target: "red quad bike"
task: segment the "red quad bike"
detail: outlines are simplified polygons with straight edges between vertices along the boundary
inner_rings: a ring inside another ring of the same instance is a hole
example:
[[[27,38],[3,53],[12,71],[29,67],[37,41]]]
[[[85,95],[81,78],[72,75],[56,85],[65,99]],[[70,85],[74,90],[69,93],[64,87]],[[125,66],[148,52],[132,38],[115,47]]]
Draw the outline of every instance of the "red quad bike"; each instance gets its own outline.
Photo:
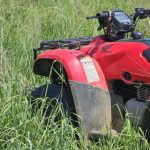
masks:
[[[140,126],[145,133],[147,138],[150,138],[149,131],[150,133],[150,113],[148,108],[150,108],[150,39],[143,37],[142,33],[138,32],[135,32],[136,23],[137,19],[144,19],[150,16],[150,9],[136,8],[135,13],[129,16],[124,12],[120,10],[104,11],[101,13],[97,13],[95,16],[87,17],[87,19],[97,19],[99,23],[98,30],[104,29],[104,35],[93,37],[86,37],[47,41],[41,42],[39,48],[34,48],[34,60],[35,58],[33,72],[38,75],[50,77],[52,83],[48,85],[43,85],[35,89],[31,93],[31,100],[32,108],[35,109],[39,97],[47,97],[53,100],[50,106],[47,102],[44,108],[44,113],[47,117],[51,114],[52,106],[56,102],[60,103],[67,112],[74,123],[78,123],[78,125],[82,127],[85,134],[88,138],[97,138],[108,135],[108,133],[116,133],[120,131],[122,126],[124,115],[125,117],[125,109],[127,109],[131,123]],[[131,38],[128,38],[128,33],[131,33]],[[37,106],[41,108],[41,101]]]

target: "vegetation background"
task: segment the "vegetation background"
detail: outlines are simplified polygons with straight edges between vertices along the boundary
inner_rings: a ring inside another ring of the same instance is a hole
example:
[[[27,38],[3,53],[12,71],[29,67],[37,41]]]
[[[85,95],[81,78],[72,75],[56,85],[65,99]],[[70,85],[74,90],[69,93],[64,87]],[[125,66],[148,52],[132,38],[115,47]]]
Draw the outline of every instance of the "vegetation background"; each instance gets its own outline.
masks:
[[[43,123],[43,119],[40,111],[34,116],[31,115],[31,107],[28,105],[26,89],[29,88],[33,88],[40,85],[44,82],[48,82],[48,80],[44,78],[36,76],[32,73],[33,61],[33,54],[32,49],[39,46],[39,42],[45,40],[56,39],[68,37],[75,37],[96,35],[101,34],[96,30],[98,25],[96,20],[88,21],[84,18],[87,16],[93,15],[101,11],[116,8],[122,9],[128,13],[133,13],[135,7],[141,7],[150,8],[150,0],[73,0],[0,0],[0,149],[30,149],[43,150],[50,149],[54,150],[57,149],[61,150],[92,149],[97,150],[95,149],[109,150],[113,149],[118,150],[139,149],[144,150],[150,148],[140,129],[133,129],[130,124],[128,118],[125,123],[124,128],[120,136],[116,139],[111,137],[107,140],[102,139],[95,143],[90,141],[85,138],[80,129],[72,127],[69,123],[69,119],[64,116],[61,122],[61,127],[58,127],[53,121],[55,111],[50,117],[52,123],[46,127]],[[147,35],[150,35],[150,26],[147,18],[145,21],[141,21],[138,25],[138,29],[141,31],[146,31]],[[79,140],[74,137],[77,133]]]

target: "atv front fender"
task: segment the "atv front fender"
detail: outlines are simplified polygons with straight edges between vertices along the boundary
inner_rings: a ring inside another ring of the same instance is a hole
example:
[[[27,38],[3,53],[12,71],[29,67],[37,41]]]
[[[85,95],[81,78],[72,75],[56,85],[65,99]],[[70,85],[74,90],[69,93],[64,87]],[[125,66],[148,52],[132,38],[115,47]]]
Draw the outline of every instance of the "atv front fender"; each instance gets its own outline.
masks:
[[[54,60],[56,60],[62,64],[65,69],[66,72],[69,80],[86,84],[89,84],[100,88],[106,91],[108,91],[108,87],[103,72],[101,68],[95,59],[90,57],[91,56],[86,55],[82,52],[75,50],[64,50],[59,49],[55,50],[49,50],[44,52],[39,55],[35,61],[34,68],[33,72],[40,75],[49,76],[50,71],[53,59]]]

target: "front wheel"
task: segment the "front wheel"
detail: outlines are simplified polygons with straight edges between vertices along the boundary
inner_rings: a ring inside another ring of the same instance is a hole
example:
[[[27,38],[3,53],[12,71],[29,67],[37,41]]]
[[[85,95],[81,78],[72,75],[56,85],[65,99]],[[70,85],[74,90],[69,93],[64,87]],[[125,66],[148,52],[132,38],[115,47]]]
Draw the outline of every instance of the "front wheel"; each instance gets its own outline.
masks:
[[[42,111],[43,111],[43,114],[46,118],[50,116],[54,107],[56,104],[60,104],[63,108],[66,111],[73,122],[76,122],[77,119],[75,113],[75,108],[73,100],[71,93],[70,88],[64,85],[54,84],[50,84],[48,85],[43,85],[39,87],[34,89],[31,93],[31,99],[28,100],[30,101],[32,108],[33,112],[37,112],[38,109],[42,108],[42,101],[38,99],[41,98],[46,98],[46,102],[45,106]],[[58,114],[55,118],[55,121],[57,121],[61,119],[61,116],[59,112]]]

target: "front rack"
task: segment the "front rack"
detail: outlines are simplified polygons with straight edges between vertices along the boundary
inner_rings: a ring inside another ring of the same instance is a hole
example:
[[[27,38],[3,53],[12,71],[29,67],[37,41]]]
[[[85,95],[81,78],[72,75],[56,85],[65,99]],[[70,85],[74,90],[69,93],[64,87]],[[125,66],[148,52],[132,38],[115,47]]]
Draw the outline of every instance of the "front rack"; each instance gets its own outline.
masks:
[[[74,38],[68,39],[58,40],[54,40],[44,41],[40,43],[40,47],[39,48],[35,48],[33,49],[34,53],[34,59],[38,58],[37,57],[38,50],[39,51],[41,51],[51,49],[51,50],[54,49],[61,48],[61,49],[65,48],[70,49],[74,49],[78,50],[82,47],[81,46],[87,45],[96,37],[90,36],[92,37],[88,37]]]

